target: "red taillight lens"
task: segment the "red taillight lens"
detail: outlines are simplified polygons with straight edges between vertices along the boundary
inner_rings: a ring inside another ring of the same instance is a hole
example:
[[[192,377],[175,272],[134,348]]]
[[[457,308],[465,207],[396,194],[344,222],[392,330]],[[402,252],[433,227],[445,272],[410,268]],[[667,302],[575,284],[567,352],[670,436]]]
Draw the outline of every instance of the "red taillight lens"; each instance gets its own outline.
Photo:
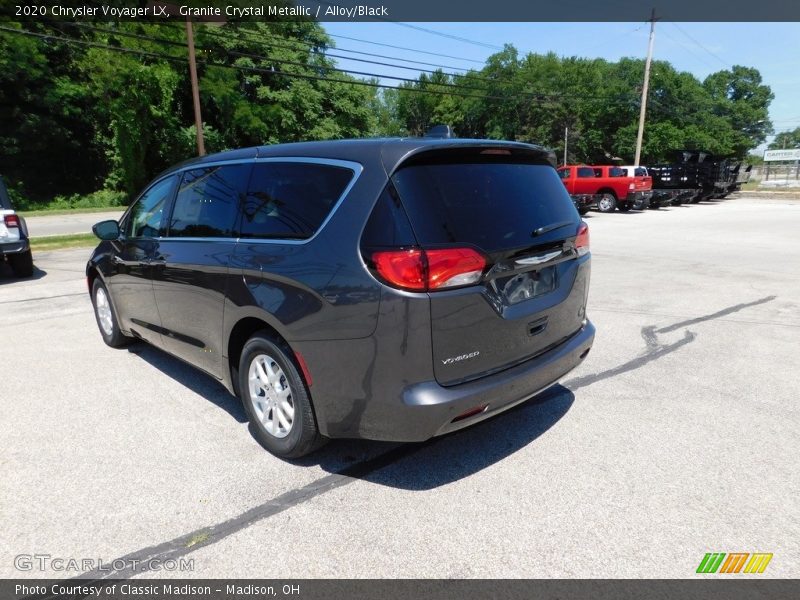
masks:
[[[20,227],[20,223],[18,215],[5,215],[4,220],[6,227],[11,228],[11,227],[18,228]]]
[[[426,290],[425,264],[424,251],[417,249],[412,250],[384,251],[375,252],[372,257],[379,275],[386,280],[386,282],[395,286],[412,290],[421,291]]]
[[[478,283],[486,265],[486,259],[478,252],[470,248],[447,248],[427,250],[419,249],[388,251],[379,251],[372,254],[372,258],[379,275],[390,285],[414,291],[430,291]]]
[[[585,222],[581,222],[578,229],[575,243],[575,247],[579,256],[582,256],[588,253],[590,249],[590,243],[589,230],[588,226]]]
[[[480,279],[486,264],[484,257],[474,250],[469,248],[455,248],[447,249],[425,250],[428,263],[428,286],[430,290],[457,286],[474,284]]]

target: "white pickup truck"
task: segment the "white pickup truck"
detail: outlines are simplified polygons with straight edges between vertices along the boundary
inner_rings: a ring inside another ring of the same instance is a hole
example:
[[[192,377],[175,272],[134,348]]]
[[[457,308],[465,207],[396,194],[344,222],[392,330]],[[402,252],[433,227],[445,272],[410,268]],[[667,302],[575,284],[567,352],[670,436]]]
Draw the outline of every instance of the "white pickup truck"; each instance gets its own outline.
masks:
[[[11,204],[7,189],[1,177],[0,179],[0,262],[8,260],[14,274],[18,277],[30,277],[33,273],[33,266],[32,255],[29,242],[27,225],[23,217],[15,213]]]

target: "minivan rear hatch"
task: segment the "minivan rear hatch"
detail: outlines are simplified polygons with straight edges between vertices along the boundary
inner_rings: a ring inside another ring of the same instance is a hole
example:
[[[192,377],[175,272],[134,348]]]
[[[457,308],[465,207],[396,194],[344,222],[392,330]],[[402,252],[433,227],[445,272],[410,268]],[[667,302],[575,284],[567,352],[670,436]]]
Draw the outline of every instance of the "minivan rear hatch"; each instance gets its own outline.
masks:
[[[577,332],[583,323],[588,286],[588,269],[582,269],[576,240],[583,224],[555,170],[543,157],[510,149],[480,147],[424,153],[410,158],[390,178],[404,207],[419,245],[425,249],[472,248],[487,259],[480,281],[454,289],[429,291],[435,378],[441,385],[453,385],[497,372],[546,352]]]

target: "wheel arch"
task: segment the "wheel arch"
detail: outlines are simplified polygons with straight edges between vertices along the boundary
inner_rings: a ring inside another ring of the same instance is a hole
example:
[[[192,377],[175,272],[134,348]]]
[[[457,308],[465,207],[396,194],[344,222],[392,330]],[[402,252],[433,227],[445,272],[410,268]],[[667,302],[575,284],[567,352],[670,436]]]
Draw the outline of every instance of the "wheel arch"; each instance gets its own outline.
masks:
[[[296,351],[281,333],[273,326],[265,320],[256,316],[248,315],[241,318],[234,324],[229,333],[226,346],[228,369],[232,389],[237,396],[239,395],[238,372],[241,354],[245,344],[254,334],[264,331],[277,342],[283,344],[297,363],[298,371],[309,389],[311,387],[307,370],[301,359],[299,359]]]
[[[616,202],[617,199],[618,201],[618,196],[613,188],[604,187],[604,188],[599,189],[597,193],[600,194],[609,194],[613,196]]]

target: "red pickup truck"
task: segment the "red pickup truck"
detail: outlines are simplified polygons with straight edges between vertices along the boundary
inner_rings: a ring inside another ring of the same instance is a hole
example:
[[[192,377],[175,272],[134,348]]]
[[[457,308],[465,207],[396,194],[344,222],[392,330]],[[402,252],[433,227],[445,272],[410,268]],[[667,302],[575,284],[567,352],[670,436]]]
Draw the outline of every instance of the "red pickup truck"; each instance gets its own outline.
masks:
[[[580,203],[581,199],[589,196],[593,198],[593,206],[601,212],[613,212],[616,208],[624,212],[632,209],[643,209],[648,207],[650,197],[652,193],[652,179],[648,176],[629,176],[626,170],[620,167],[605,165],[594,166],[580,165],[566,165],[558,169],[559,174],[569,194]]]

